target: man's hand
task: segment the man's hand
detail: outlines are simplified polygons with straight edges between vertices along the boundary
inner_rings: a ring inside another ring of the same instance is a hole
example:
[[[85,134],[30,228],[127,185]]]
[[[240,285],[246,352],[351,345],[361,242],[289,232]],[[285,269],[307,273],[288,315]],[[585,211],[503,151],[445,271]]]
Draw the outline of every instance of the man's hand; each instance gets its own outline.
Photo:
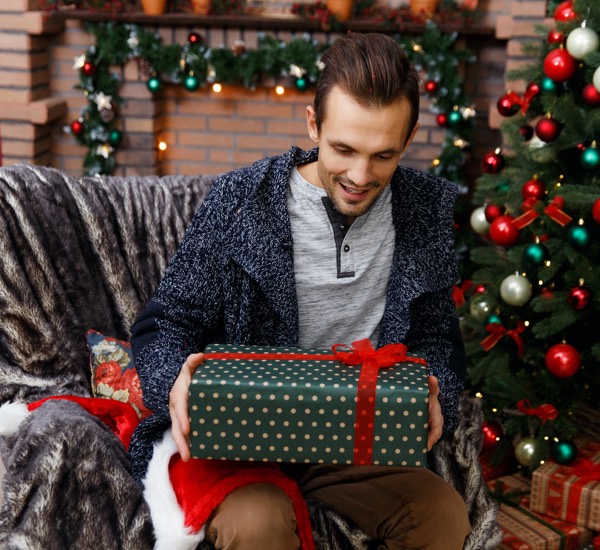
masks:
[[[429,407],[428,432],[427,451],[430,451],[434,444],[438,441],[442,434],[444,420],[441,411],[441,407],[439,401],[439,384],[437,378],[433,376],[428,376],[429,390]]]
[[[192,376],[198,365],[204,362],[204,353],[190,354],[184,363],[180,372],[169,394],[169,408],[172,425],[172,434],[182,460],[186,462],[190,459],[189,438],[190,428],[188,408],[188,394]]]

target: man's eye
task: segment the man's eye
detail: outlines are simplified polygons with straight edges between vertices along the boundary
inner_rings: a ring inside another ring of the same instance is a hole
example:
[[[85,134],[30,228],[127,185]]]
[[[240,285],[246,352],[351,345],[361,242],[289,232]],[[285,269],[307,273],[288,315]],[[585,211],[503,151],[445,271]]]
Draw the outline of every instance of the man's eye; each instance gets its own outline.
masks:
[[[347,155],[351,153],[351,151],[349,150],[336,148],[335,151],[339,154],[343,155]]]
[[[388,161],[392,159],[391,155],[378,155],[378,158],[383,161]]]

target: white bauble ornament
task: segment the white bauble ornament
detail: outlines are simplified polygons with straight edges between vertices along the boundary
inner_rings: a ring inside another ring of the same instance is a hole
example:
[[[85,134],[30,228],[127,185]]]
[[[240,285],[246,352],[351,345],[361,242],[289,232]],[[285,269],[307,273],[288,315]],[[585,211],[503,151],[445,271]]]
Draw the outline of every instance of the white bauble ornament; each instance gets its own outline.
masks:
[[[470,224],[472,228],[477,234],[482,235],[486,234],[488,232],[490,225],[485,216],[485,207],[481,206],[473,210],[473,211],[470,217]]]
[[[517,460],[522,466],[527,467],[531,465],[533,458],[536,452],[537,440],[533,437],[523,437],[515,446],[515,456]]]
[[[570,55],[576,59],[583,59],[588,54],[597,50],[600,44],[600,40],[596,31],[588,27],[582,26],[571,31],[568,36],[566,42],[566,48]]]
[[[595,71],[593,75],[593,79],[592,82],[597,91],[600,93],[600,67],[598,67]]]
[[[500,294],[503,300],[508,304],[514,306],[522,306],[528,302],[532,295],[532,286],[529,280],[525,277],[518,274],[507,276],[502,282],[500,288]]]

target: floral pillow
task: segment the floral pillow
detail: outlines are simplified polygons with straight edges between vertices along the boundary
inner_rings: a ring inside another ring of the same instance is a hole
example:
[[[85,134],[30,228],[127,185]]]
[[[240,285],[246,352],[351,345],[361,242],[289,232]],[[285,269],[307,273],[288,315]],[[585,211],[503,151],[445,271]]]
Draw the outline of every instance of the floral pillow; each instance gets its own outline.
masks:
[[[92,375],[92,392],[95,397],[113,399],[130,404],[141,419],[150,415],[151,411],[144,406],[142,399],[142,392],[139,377],[134,365],[131,343],[106,336],[94,330],[89,330],[86,335],[87,344],[90,351],[90,363]]]

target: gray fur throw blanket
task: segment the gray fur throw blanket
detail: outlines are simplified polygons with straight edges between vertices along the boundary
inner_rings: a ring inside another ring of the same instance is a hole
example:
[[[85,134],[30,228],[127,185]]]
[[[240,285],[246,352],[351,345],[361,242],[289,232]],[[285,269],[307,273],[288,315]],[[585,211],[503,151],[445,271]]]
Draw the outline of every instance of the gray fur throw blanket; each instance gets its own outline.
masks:
[[[0,405],[17,401],[26,404],[51,395],[91,396],[90,371],[85,335],[90,328],[127,341],[130,326],[152,295],[192,218],[214,178],[203,176],[71,178],[56,170],[32,165],[0,169]],[[4,501],[0,510],[0,549],[48,549],[83,548],[145,550],[153,548],[154,539],[149,510],[139,486],[132,480],[128,455],[118,439],[106,426],[75,403],[50,400],[26,416],[16,429],[0,425],[0,455],[7,471],[3,479]],[[450,483],[465,497],[473,529],[464,546],[468,550],[496,548],[501,534],[495,521],[496,506],[487,493],[478,462],[482,415],[477,401],[465,396],[460,403],[460,421],[454,436],[438,443],[431,454],[431,468]],[[365,550],[379,546],[350,524],[315,502],[308,502],[317,549],[328,550]],[[211,546],[202,542],[199,548],[208,550]]]

